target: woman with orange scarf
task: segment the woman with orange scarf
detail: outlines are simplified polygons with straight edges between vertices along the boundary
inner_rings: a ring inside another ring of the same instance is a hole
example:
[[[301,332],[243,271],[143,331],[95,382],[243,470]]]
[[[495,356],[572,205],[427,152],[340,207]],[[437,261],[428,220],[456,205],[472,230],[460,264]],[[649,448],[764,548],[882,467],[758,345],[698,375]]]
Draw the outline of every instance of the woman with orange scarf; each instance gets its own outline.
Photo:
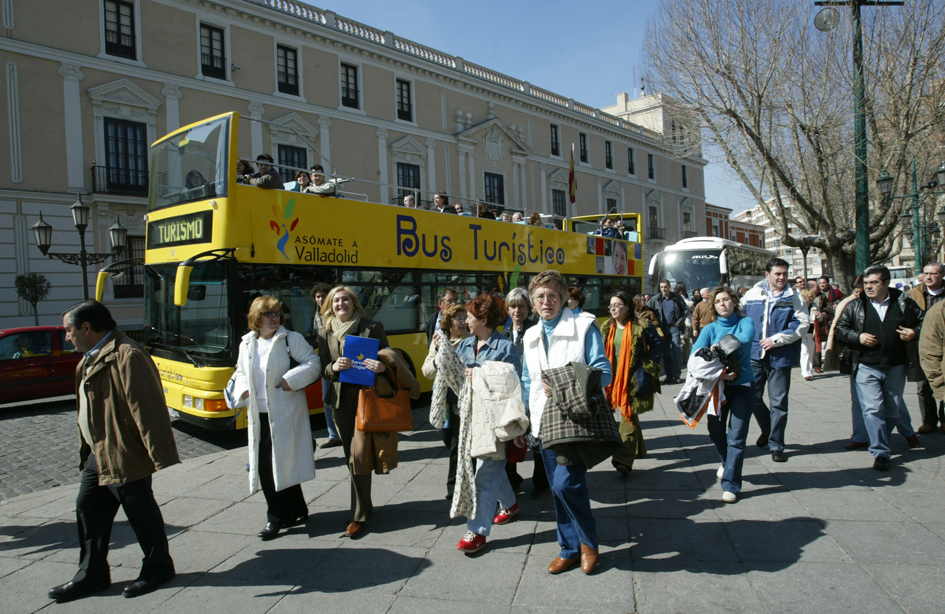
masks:
[[[653,394],[660,391],[659,379],[662,344],[658,329],[645,319],[637,318],[630,295],[624,291],[619,291],[610,297],[609,309],[612,317],[601,327],[606,354],[613,368],[613,380],[606,390],[612,410],[621,412],[622,417],[619,429],[623,446],[612,458],[612,463],[619,473],[629,476],[635,459],[645,457],[646,451],[639,419],[639,414],[653,409]]]

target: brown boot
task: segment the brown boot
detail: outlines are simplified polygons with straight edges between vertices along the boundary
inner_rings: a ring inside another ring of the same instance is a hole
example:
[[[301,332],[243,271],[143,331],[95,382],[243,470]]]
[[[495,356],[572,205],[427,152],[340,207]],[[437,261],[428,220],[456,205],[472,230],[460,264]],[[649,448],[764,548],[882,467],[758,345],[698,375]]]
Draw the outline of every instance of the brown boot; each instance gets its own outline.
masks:
[[[581,543],[581,568],[584,573],[589,574],[593,572],[597,565],[598,559],[598,548],[593,549]]]

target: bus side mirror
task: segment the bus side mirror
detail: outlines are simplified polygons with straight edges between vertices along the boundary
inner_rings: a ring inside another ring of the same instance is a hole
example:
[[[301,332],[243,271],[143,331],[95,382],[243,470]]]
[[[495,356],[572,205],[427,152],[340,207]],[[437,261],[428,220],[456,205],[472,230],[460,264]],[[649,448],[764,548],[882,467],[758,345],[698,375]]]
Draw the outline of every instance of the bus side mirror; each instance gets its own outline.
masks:
[[[205,300],[207,287],[206,285],[193,285],[188,287],[187,294],[187,299],[191,301],[201,301]]]
[[[722,250],[719,261],[720,271],[720,275],[727,275],[729,271],[728,272],[727,254],[727,250]]]
[[[653,255],[655,256],[652,256],[649,264],[648,275],[652,276],[655,274],[656,270],[657,255]]]
[[[95,294],[95,301],[102,302],[104,294],[105,284],[106,281],[111,274],[107,271],[99,271],[97,275],[96,281]]]
[[[189,281],[193,266],[181,265],[177,269],[175,281],[174,296],[174,304],[183,307],[186,303],[188,296]]]

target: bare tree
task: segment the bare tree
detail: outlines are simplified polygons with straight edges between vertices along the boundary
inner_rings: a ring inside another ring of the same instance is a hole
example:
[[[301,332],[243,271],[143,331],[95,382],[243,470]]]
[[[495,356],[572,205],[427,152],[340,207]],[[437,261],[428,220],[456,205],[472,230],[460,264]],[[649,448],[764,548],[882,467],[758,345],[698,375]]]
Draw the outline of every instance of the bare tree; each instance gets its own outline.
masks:
[[[843,287],[849,289],[855,272],[855,230],[852,27],[848,16],[834,32],[822,33],[813,28],[814,3],[789,0],[663,0],[659,16],[649,23],[644,50],[648,63],[647,83],[664,94],[670,114],[703,130],[704,143],[680,144],[680,156],[703,146],[709,157],[722,158],[777,227],[784,246],[820,249]],[[896,194],[911,190],[911,160],[916,158],[921,181],[930,177],[945,155],[941,147],[945,107],[945,22],[940,0],[913,0],[906,7],[868,8],[863,11],[864,50],[870,179],[886,167],[896,179]],[[870,186],[870,245],[872,262],[881,262],[898,253],[898,219],[904,203],[900,200],[883,202],[874,184]],[[801,230],[790,234],[788,224]]]

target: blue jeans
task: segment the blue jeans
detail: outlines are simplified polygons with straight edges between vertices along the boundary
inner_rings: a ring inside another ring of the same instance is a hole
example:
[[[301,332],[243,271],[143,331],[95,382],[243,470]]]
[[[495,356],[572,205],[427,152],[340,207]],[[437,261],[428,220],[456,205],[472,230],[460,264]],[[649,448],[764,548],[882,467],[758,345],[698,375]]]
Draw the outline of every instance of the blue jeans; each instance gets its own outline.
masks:
[[[477,459],[475,479],[477,502],[475,516],[467,521],[467,530],[485,536],[489,535],[496,511],[497,501],[501,509],[508,509],[516,503],[516,497],[505,470],[506,461],[493,459]]]
[[[332,439],[339,440],[340,438],[333,420],[333,411],[331,405],[326,402],[328,388],[332,385],[330,381],[322,377],[323,398],[324,412],[329,438]]]
[[[752,384],[747,385],[726,385],[724,392],[727,402],[722,408],[720,417],[708,415],[708,426],[709,436],[718,449],[724,468],[722,483],[723,491],[737,493],[741,490],[744,453],[754,398]],[[726,424],[730,425],[726,434]]]
[[[852,441],[859,443],[867,443],[869,438],[864,421],[863,414],[858,398],[855,377],[851,375],[850,380],[851,399],[852,399],[851,407],[853,424],[853,432]],[[903,437],[909,437],[915,434],[911,421],[911,417],[905,404],[903,394],[902,403],[899,408],[899,418],[896,423],[896,429]]]
[[[869,437],[871,454],[875,457],[890,458],[889,438],[891,431],[898,423],[900,409],[903,405],[902,399],[906,378],[906,365],[900,365],[882,369],[860,364],[855,375],[858,399],[861,407],[866,431]]]
[[[554,451],[542,447],[541,452],[545,469],[552,491],[555,507],[558,541],[561,548],[559,556],[566,559],[574,559],[579,557],[581,543],[594,549],[598,547],[596,523],[591,510],[586,477],[587,470],[585,465],[558,465]]]
[[[664,337],[664,363],[664,370],[667,377],[674,378],[679,378],[681,371],[681,333],[679,329],[675,327],[670,327],[664,330],[664,334],[669,338]]]
[[[791,367],[772,368],[770,364],[770,358],[766,356],[760,360],[751,360],[754,377],[754,404],[753,413],[763,433],[769,433],[769,451],[780,451],[784,450],[785,432],[788,415],[788,398],[791,380]],[[764,391],[767,383],[770,408],[764,403]]]

